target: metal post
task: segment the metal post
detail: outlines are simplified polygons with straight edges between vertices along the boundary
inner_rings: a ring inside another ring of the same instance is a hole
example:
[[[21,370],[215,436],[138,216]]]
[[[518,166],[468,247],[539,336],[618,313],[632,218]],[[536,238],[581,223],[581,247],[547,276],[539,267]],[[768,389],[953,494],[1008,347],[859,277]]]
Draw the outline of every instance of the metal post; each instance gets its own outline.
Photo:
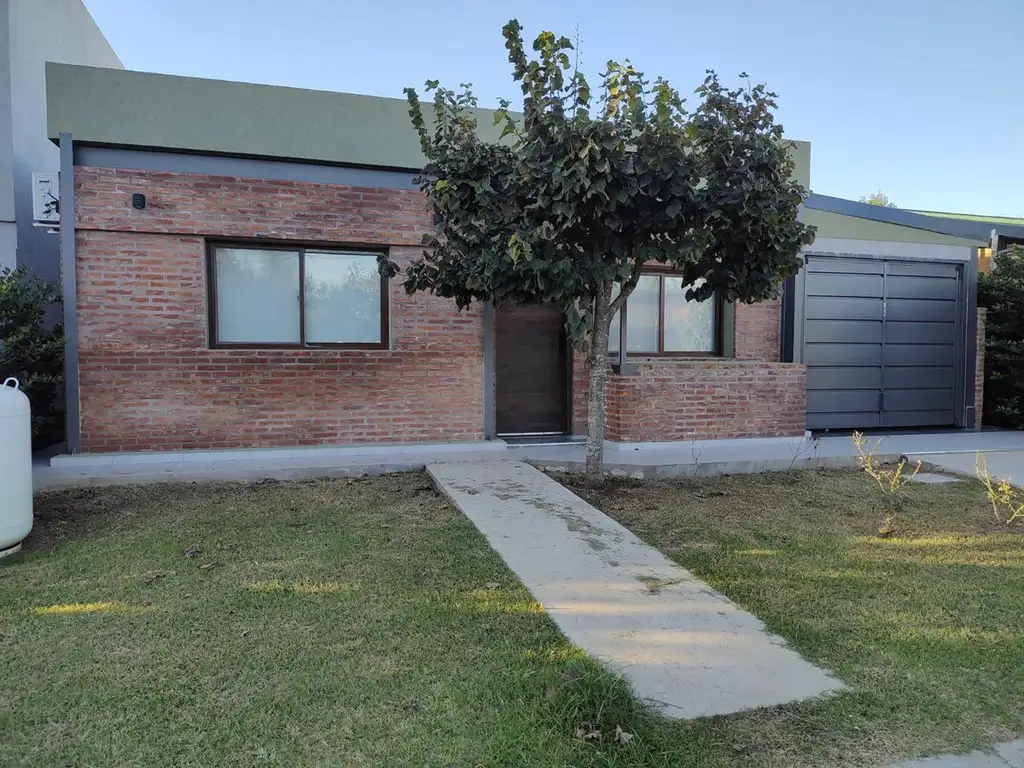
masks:
[[[79,346],[77,319],[77,298],[75,266],[75,214],[73,141],[70,133],[59,133],[59,150],[60,170],[59,174],[60,218],[59,234],[61,258],[61,279],[65,344],[64,376],[65,380],[65,414],[66,448],[69,453],[78,453],[81,449],[80,396],[78,364]]]

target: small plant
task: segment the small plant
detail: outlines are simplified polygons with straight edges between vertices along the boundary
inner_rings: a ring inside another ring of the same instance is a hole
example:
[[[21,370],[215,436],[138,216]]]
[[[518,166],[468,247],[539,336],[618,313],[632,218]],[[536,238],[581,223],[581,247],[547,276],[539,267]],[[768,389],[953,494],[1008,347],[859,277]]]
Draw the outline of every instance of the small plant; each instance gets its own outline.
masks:
[[[869,446],[863,433],[854,431],[852,438],[857,454],[857,462],[859,467],[876,482],[886,501],[882,524],[879,528],[879,533],[886,537],[895,531],[894,524],[895,514],[902,508],[903,500],[900,492],[904,486],[916,476],[921,468],[921,460],[912,466],[912,471],[908,471],[909,461],[903,456],[896,465],[882,464],[875,459],[875,454],[881,442],[881,439]]]
[[[1017,494],[1018,489],[1005,478],[995,479],[991,476],[985,456],[979,452],[976,456],[976,475],[982,482],[986,491],[986,495],[992,506],[994,515],[999,522],[1009,525],[1019,518],[1024,518],[1024,501],[1019,498]]]

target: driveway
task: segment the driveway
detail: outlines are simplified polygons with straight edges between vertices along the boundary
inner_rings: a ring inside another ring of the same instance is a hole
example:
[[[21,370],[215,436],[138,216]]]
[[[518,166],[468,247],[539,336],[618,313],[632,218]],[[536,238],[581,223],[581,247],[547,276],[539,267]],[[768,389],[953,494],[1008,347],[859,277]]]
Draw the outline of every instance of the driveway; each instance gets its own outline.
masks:
[[[1008,451],[983,451],[982,454],[985,458],[990,473],[993,478],[1006,479],[1018,486],[1024,486],[1024,451],[1018,450]],[[914,454],[910,458],[915,461],[919,459],[949,472],[974,476],[977,459],[977,453],[933,453],[931,454]]]

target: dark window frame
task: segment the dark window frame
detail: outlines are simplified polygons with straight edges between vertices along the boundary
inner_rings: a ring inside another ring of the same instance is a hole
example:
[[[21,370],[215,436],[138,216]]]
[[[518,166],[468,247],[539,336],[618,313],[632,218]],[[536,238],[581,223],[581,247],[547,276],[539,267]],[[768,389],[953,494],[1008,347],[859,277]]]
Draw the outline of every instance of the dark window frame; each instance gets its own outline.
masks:
[[[720,294],[716,294],[711,300],[714,304],[714,351],[665,351],[664,346],[665,318],[665,278],[677,278],[683,276],[673,269],[644,269],[641,276],[654,276],[659,277],[658,351],[626,351],[627,358],[723,358],[725,346],[725,329],[724,318],[725,302]],[[609,355],[619,356],[618,349],[612,350],[609,344]],[[627,311],[627,330],[628,332],[629,319]]]
[[[277,241],[268,242],[247,240],[209,240],[206,244],[206,265],[209,347],[213,349],[287,349],[386,350],[390,348],[390,317],[389,280],[380,276],[381,342],[306,342],[305,283],[305,258],[307,250],[315,253],[386,254],[386,249],[334,243],[324,244]],[[218,249],[277,251],[297,253],[299,262],[299,342],[219,342],[218,337],[218,318],[216,253]]]

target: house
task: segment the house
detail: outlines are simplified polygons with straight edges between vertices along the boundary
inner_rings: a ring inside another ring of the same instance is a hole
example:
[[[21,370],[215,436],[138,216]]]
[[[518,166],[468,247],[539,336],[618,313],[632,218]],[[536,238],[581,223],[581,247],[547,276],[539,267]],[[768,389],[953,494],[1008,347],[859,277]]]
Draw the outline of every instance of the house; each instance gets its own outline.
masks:
[[[422,233],[432,225],[413,177],[423,161],[402,100],[55,64],[47,66],[48,131],[61,153],[61,239],[68,352],[68,445],[72,453],[338,444],[475,441],[499,437],[582,434],[586,424],[586,365],[567,346],[558,313],[546,307],[474,307],[460,313],[450,300],[422,294],[411,296],[375,272],[376,254],[385,251],[401,264],[419,253]],[[808,427],[974,426],[975,342],[974,286],[979,240],[928,233],[808,207],[804,214],[820,228],[805,270],[780,299],[749,306],[686,302],[673,274],[650,273],[630,300],[607,395],[607,439],[619,443],[803,435]],[[810,185],[810,146],[794,142],[798,178]],[[481,131],[493,123],[482,110]]]
[[[43,279],[54,281],[59,278],[59,251],[57,238],[45,228],[34,226],[33,203],[33,174],[39,174],[56,189],[58,152],[46,135],[45,61],[55,61],[121,68],[121,63],[94,22],[81,0],[0,0],[0,268],[27,267]]]

